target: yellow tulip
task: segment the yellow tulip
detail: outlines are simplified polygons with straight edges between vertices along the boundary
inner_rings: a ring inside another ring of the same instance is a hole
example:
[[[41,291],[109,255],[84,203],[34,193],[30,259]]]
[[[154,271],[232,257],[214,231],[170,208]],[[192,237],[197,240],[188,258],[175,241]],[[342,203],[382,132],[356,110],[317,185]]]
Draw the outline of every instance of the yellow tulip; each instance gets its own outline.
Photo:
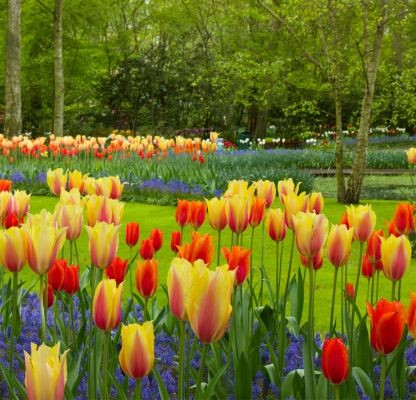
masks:
[[[67,178],[67,174],[65,171],[65,175],[62,168],[58,168],[54,170],[48,169],[47,174],[47,183],[52,193],[59,197],[61,190],[61,187],[66,188]]]
[[[67,366],[66,357],[69,350],[66,351],[59,357],[60,343],[58,342],[54,347],[50,347],[42,343],[38,348],[35,343],[31,343],[31,355],[24,351],[25,363],[25,384],[27,391],[27,396],[28,400],[63,400],[66,381],[67,379]]]
[[[360,205],[356,207],[352,205],[349,207],[347,207],[347,211],[348,221],[349,227],[354,229],[353,235],[354,239],[362,243],[367,241],[371,235],[375,227],[376,223],[376,214],[372,209],[371,205]]]
[[[66,239],[71,240],[76,240],[80,236],[82,227],[83,219],[83,208],[77,205],[72,204],[62,205],[56,209],[56,217],[57,223],[60,228],[67,228],[66,233]]]
[[[411,245],[409,239],[404,235],[397,237],[391,235],[386,239],[381,236],[381,258],[383,266],[383,270],[384,274],[389,280],[394,281],[400,280],[410,264],[411,256]]]
[[[413,147],[406,150],[408,162],[411,164],[416,164],[416,148]]]
[[[77,170],[73,170],[75,171],[69,171],[68,187],[70,190],[76,188],[81,192],[83,192],[84,188],[84,181],[87,176],[88,175],[81,174],[83,173]]]
[[[125,203],[118,201],[120,200],[114,199],[110,199],[109,202],[110,205],[112,218],[110,221],[116,225],[120,225],[124,212],[124,207]]]
[[[328,219],[322,214],[298,212],[293,219],[296,242],[299,252],[305,257],[311,258],[318,254],[323,247],[328,235]]]
[[[281,203],[284,204],[283,198],[290,193],[295,192],[293,193],[298,194],[299,188],[301,182],[300,182],[295,186],[294,182],[292,178],[288,178],[290,179],[285,179],[278,182],[278,192]]]
[[[233,180],[228,183],[228,187],[225,193],[224,192],[224,197],[232,197],[236,195],[238,195],[246,197],[253,197],[254,195],[255,186],[254,185],[248,186],[248,182],[243,180]]]
[[[227,265],[218,268],[214,271],[208,269],[203,264],[197,263],[192,269],[191,283],[186,302],[186,310],[189,320],[192,329],[196,335],[204,344],[216,342],[221,339],[225,332],[229,319],[232,310],[231,301],[235,277],[235,271],[229,271]]]
[[[268,232],[269,236],[272,240],[277,242],[283,240],[286,235],[286,224],[284,214],[281,209],[270,209],[267,215],[265,220],[266,230]]]
[[[331,230],[328,236],[327,247],[328,257],[330,261],[335,267],[339,267],[346,264],[350,255],[352,240],[353,233],[353,229],[349,229],[343,224],[339,225],[332,225]]]
[[[114,259],[117,253],[119,239],[118,235],[119,227],[105,222],[98,222],[92,227],[86,227],[89,238],[89,249],[92,265],[101,269],[105,269]]]
[[[22,191],[16,190],[13,195],[12,207],[12,211],[19,219],[25,217],[29,209],[29,207],[30,199],[31,195],[26,193],[26,191]]]
[[[60,194],[60,204],[66,205],[69,204],[78,205],[76,206],[81,206],[82,204],[81,194],[78,188],[72,188],[71,190],[67,191],[63,188]]]
[[[241,195],[235,195],[228,199],[227,212],[227,221],[230,228],[233,232],[238,234],[242,232],[247,228],[249,220],[249,212],[250,202],[249,198],[245,197]]]
[[[127,325],[122,325],[121,332],[122,346],[119,355],[119,363],[124,373],[135,380],[141,379],[150,373],[153,367],[154,361],[154,333],[153,324],[150,320],[141,325],[136,323]]]
[[[298,195],[296,191],[291,191],[283,196],[283,204],[285,208],[285,218],[286,224],[290,229],[294,229],[293,219],[297,212],[306,212],[308,208],[308,197],[304,191]]]
[[[310,212],[314,212],[319,215],[322,211],[324,207],[324,199],[321,192],[313,192],[309,195],[308,210]]]
[[[0,194],[0,217],[2,217],[8,215],[12,212],[13,202],[13,196],[10,192],[6,191],[1,191]]]
[[[262,181],[264,180],[260,180],[256,182],[255,181],[255,185],[257,196],[261,198],[264,198],[266,203],[266,208],[269,208],[272,204],[276,196],[276,186],[274,182],[268,180]]]
[[[226,212],[227,205],[227,201],[224,197],[218,198],[215,197],[211,199],[206,201],[208,212],[208,216],[209,222],[212,228],[217,231],[223,230],[227,224],[227,210]]]
[[[4,267],[10,271],[15,273],[21,271],[27,261],[27,238],[25,233],[22,228],[12,227],[8,229],[0,232],[0,262]]]
[[[94,194],[87,197],[85,201],[88,225],[93,227],[97,222],[101,222],[112,223],[112,210],[111,205],[107,196],[96,195]]]
[[[120,323],[122,314],[121,307],[122,294],[123,282],[118,285],[115,279],[105,279],[98,283],[94,294],[93,305],[93,319],[98,328],[105,331],[109,331],[116,328]]]

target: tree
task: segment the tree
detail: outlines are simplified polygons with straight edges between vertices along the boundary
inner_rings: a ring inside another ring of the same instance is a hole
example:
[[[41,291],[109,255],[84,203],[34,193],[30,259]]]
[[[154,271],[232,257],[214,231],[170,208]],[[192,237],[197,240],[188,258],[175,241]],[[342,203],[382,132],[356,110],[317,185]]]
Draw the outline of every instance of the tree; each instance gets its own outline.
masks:
[[[21,94],[20,71],[20,31],[21,9],[21,4],[20,0],[8,0],[7,25],[6,48],[6,61],[5,84],[5,123],[4,130],[7,137],[20,134],[22,129]]]
[[[55,0],[54,21],[54,46],[55,50],[54,57],[54,104],[53,131],[56,136],[63,136],[64,116],[64,76],[63,55],[62,32],[62,24],[63,0]]]

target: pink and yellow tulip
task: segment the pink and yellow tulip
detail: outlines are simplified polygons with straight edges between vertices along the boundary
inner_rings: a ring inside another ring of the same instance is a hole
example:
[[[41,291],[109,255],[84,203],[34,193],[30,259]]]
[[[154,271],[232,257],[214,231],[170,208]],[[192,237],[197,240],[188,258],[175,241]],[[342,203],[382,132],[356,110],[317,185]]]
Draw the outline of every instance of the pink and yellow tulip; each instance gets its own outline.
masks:
[[[117,286],[117,282],[113,279],[105,279],[99,282],[95,290],[92,309],[94,321],[98,328],[107,332],[115,328],[119,325],[122,316],[121,305],[123,282]]]
[[[97,222],[94,227],[86,227],[89,238],[89,247],[90,257],[92,265],[103,270],[113,261],[116,256],[118,248],[119,238],[118,236],[119,226],[114,226],[114,224],[109,224],[105,222]]]
[[[382,238],[381,247],[381,258],[383,265],[383,270],[384,274],[389,280],[394,281],[400,280],[410,264],[411,256],[411,245],[409,239],[404,235],[397,237],[392,235],[386,239]]]

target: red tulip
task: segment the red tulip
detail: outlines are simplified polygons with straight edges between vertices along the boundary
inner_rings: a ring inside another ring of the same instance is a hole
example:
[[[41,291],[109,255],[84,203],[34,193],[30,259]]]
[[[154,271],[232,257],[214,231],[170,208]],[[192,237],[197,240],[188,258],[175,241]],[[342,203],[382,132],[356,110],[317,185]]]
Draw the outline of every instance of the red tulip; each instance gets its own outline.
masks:
[[[177,224],[182,227],[186,226],[190,221],[190,202],[187,200],[178,200],[178,203],[175,216]]]
[[[54,295],[52,286],[48,284],[48,289],[47,287],[48,295],[47,301],[48,301],[47,307],[49,308],[53,305],[54,299]],[[47,288],[43,289],[46,290],[46,289]]]
[[[143,262],[137,261],[136,280],[136,286],[137,290],[142,297],[146,299],[153,296],[156,292],[158,281],[158,261],[154,259],[147,259]]]
[[[301,254],[300,255],[300,259],[301,263],[304,267],[309,268],[312,264],[312,266],[314,270],[318,270],[322,267],[323,263],[323,250],[321,249],[316,255],[311,258],[309,258]]]
[[[139,239],[139,232],[140,234],[139,224],[135,222],[128,222],[126,226],[126,244],[130,247],[134,247],[137,243]]]
[[[172,251],[176,254],[178,251],[178,249],[181,244],[181,235],[180,231],[173,231],[171,235],[171,241],[170,246]]]
[[[143,259],[147,260],[153,258],[155,250],[154,251],[153,243],[151,239],[143,239],[141,245],[140,250],[140,254]]]
[[[158,251],[159,251],[163,244],[163,232],[159,229],[152,229],[150,234],[150,238],[152,241],[153,246],[155,253]]]
[[[374,276],[375,270],[373,263],[369,260],[369,259],[366,253],[363,257],[362,260],[362,271],[361,271],[363,276],[369,279]]]
[[[367,242],[367,248],[366,252],[369,260],[373,263],[374,263],[378,262],[381,258],[381,237],[384,237],[384,233],[381,229],[379,230],[374,230]]]
[[[384,355],[389,354],[395,350],[400,343],[404,328],[407,318],[405,306],[397,301],[392,302],[383,299],[379,300],[374,308],[367,302],[367,311],[370,319],[371,327],[371,343],[373,348],[378,352]]]
[[[67,261],[64,259],[56,259],[51,269],[48,273],[48,283],[52,286],[53,290],[57,292],[63,288],[65,276],[65,272],[67,267]]]
[[[74,294],[78,291],[79,287],[79,269],[77,265],[71,265],[66,268],[65,273],[64,281],[62,289],[68,294],[72,296]]]
[[[353,285],[353,284],[348,282],[346,285],[345,290],[345,295],[344,293],[345,298],[349,301],[353,301],[355,297],[355,289]]]
[[[250,255],[251,251],[249,249],[245,249],[239,246],[232,246],[231,250],[227,248],[222,248],[222,252],[227,262],[230,271],[236,270],[235,279],[235,285],[240,285],[244,282],[248,275],[250,270]]]
[[[120,257],[116,257],[112,262],[106,269],[105,271],[106,275],[109,279],[114,279],[118,285],[123,282],[126,274],[126,271],[128,263],[128,259],[127,259],[123,261]]]
[[[337,338],[325,339],[322,351],[322,357],[321,361],[323,374],[327,380],[336,385],[343,383],[348,378],[349,370],[349,364],[348,349],[341,339]]]
[[[191,201],[190,204],[190,223],[192,227],[196,230],[201,226],[202,226],[205,220],[206,214],[206,206],[205,202],[201,201]]]
[[[400,235],[408,235],[412,229],[413,225],[413,206],[409,203],[398,203],[393,218],[391,222],[393,224],[395,232],[396,232]]]

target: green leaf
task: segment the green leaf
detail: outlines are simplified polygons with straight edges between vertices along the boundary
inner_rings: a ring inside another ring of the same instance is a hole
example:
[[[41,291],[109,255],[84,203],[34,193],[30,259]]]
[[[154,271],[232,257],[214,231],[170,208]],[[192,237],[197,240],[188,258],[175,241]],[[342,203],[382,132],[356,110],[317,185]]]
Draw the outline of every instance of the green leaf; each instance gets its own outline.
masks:
[[[203,392],[203,400],[207,400],[211,398],[216,386],[223,375],[228,368],[229,367],[229,362],[220,369],[214,375],[209,381],[209,382],[205,387],[204,391]]]
[[[152,372],[157,382],[160,396],[162,400],[170,400],[170,397],[165,384],[164,383],[159,372],[156,368],[153,368]]]
[[[316,395],[317,395],[317,399],[327,399],[328,397],[328,383],[323,374],[320,374],[319,380],[318,381]]]
[[[356,361],[355,365],[361,368],[369,376],[372,366],[372,357],[367,326],[365,317],[362,321],[361,319],[358,329],[358,337],[356,345]]]
[[[127,400],[127,395],[126,397],[125,391],[123,387],[117,380],[113,374],[109,371],[107,371],[108,376],[111,382],[114,386],[116,388],[117,394],[119,400]]]
[[[352,375],[357,383],[365,394],[369,396],[370,396],[371,399],[375,399],[375,390],[374,385],[370,378],[364,370],[359,367],[353,367],[352,370]]]
[[[240,356],[238,360],[237,366],[235,367],[236,373],[236,383],[234,387],[235,389],[235,396],[237,400],[242,400],[251,398],[252,392],[252,379],[251,368],[247,356],[243,351]]]
[[[302,369],[295,369],[297,370],[290,371],[285,378],[282,385],[281,392],[281,398],[284,399],[295,395],[296,392],[302,391],[302,389],[296,386],[300,383],[299,382],[297,378],[296,380],[297,377],[303,379],[304,377],[304,370]]]

